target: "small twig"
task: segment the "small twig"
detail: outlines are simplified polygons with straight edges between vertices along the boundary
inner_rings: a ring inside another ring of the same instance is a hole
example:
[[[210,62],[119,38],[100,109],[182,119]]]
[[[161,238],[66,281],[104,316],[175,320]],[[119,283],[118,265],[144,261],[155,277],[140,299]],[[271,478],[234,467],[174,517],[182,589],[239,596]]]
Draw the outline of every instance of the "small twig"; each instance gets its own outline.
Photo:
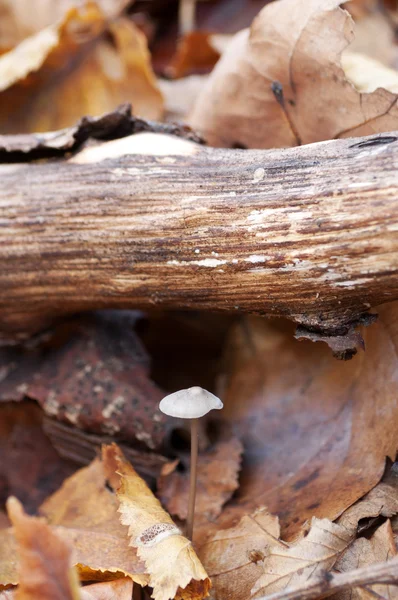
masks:
[[[357,569],[344,573],[332,573],[326,572],[319,578],[293,588],[288,588],[257,599],[258,600],[313,600],[320,597],[324,598],[343,590],[355,587],[361,587],[374,584],[398,584],[398,555],[392,559],[392,560]]]

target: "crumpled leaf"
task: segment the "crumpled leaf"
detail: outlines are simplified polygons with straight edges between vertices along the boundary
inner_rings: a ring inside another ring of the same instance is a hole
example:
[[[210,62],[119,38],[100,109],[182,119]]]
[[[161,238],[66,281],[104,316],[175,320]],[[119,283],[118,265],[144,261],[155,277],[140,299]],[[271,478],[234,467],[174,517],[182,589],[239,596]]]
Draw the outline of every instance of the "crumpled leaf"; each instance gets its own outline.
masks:
[[[354,533],[357,529],[359,521],[366,519],[372,519],[380,516],[385,517],[391,517],[398,514],[398,466],[396,462],[383,478],[381,482],[372,489],[363,497],[345,511],[336,522]]]
[[[223,505],[229,500],[239,485],[238,478],[243,447],[240,441],[235,436],[225,440],[221,439],[214,447],[210,447],[207,451],[199,453],[197,471],[196,512],[201,517],[210,520],[214,519],[221,513]],[[172,515],[176,515],[180,519],[185,520],[187,516],[189,489],[189,463],[184,472],[175,471],[176,463],[174,463],[171,472],[169,464],[164,466],[158,482],[158,494],[162,503]]]
[[[326,519],[312,518],[311,527],[307,535],[294,544],[287,548],[271,546],[269,555],[265,557],[262,565],[263,573],[252,588],[253,597],[266,595],[279,591],[288,586],[293,587],[307,581],[311,578],[318,576],[322,571],[328,571],[332,568],[339,556],[346,548],[352,539],[352,534],[343,527],[333,523]]]
[[[7,503],[8,514],[13,524],[18,547],[19,563],[19,585],[15,596],[16,600],[71,600],[79,600],[79,583],[77,573],[73,566],[71,547],[54,533],[45,521],[36,517],[31,517],[25,514],[19,501],[14,497],[10,497]]]
[[[128,578],[123,578],[112,581],[93,584],[82,588],[80,595],[82,600],[131,600],[133,591],[133,582]]]
[[[134,329],[138,314],[129,312],[99,313],[69,321],[55,329],[52,337],[33,349],[12,349],[3,353],[4,376],[0,384],[0,399],[18,399],[26,395],[38,401],[47,415],[92,433],[106,434],[129,440],[130,444],[143,445],[154,450],[159,448],[167,435],[171,421],[159,411],[158,405],[164,394],[149,378],[150,361]]]
[[[44,502],[39,511],[47,518],[50,525],[55,526],[60,535],[72,543],[75,550],[75,558],[81,579],[85,580],[104,579],[104,574],[121,573],[130,577],[139,584],[145,585],[147,581],[144,565],[138,558],[135,550],[128,546],[127,529],[121,525],[117,511],[119,504],[114,494],[107,488],[103,466],[100,460],[96,459],[88,466],[78,471],[63,483],[60,489]]]
[[[212,145],[258,148],[287,147],[341,137],[366,135],[398,128],[398,108],[395,95],[384,89],[379,89],[370,94],[361,94],[348,81],[340,64],[341,54],[354,38],[354,25],[350,15],[339,7],[340,0],[278,0],[265,6],[254,21],[250,29],[239,32],[217,64],[197,101],[189,121]]]
[[[185,538],[144,482],[126,460],[118,447],[114,444],[103,448],[103,458],[105,471],[120,503],[121,522],[129,528],[130,545],[137,549],[138,556],[144,561],[149,578],[149,584],[153,589],[153,599],[158,600],[169,600],[178,596],[195,600],[207,597],[210,586],[210,581],[192,546],[191,542]]]
[[[196,30],[186,34],[179,40],[176,52],[167,68],[167,75],[173,78],[180,78],[193,73],[202,73],[210,71],[220,58],[220,54],[217,49],[212,43],[212,35],[204,31]]]
[[[146,585],[148,579],[143,564],[138,558],[134,549],[129,546],[126,528],[121,525],[117,511],[119,504],[114,494],[107,488],[102,463],[97,459],[88,466],[78,471],[63,483],[60,489],[47,499],[41,507],[40,511],[57,535],[74,548],[74,561],[82,581],[89,581],[113,579],[117,577],[127,576],[141,585]],[[16,548],[12,529],[0,530],[0,587],[18,583]]]
[[[71,8],[79,5],[79,0],[1,0],[0,11],[0,53],[11,49],[26,38],[49,26],[64,17],[65,13]],[[115,18],[131,0],[97,0],[95,1],[106,18]]]
[[[284,538],[291,539],[298,533],[303,522],[314,516],[333,520],[376,485],[383,475],[386,455],[394,461],[397,451],[398,429],[397,383],[398,303],[391,303],[378,308],[379,320],[362,331],[367,349],[346,363],[334,359],[327,348],[304,340],[299,342],[292,339],[293,325],[279,321],[273,323],[262,319],[250,318],[234,328],[225,352],[224,387],[218,394],[223,398],[224,406],[221,417],[234,427],[245,448],[245,461],[236,498],[243,511],[248,512],[265,504],[271,512],[279,515]]]
[[[262,573],[261,562],[273,546],[284,548],[285,544],[279,540],[280,532],[278,518],[270,514],[267,509],[262,508],[249,515],[245,515],[236,526],[218,531],[199,547],[198,554],[212,581],[212,597],[219,599],[240,600],[249,598],[251,589]]]
[[[84,114],[98,115],[113,109],[119,104],[129,101],[133,103],[135,114],[149,118],[159,118],[163,110],[161,96],[151,69],[145,37],[131,21],[121,18],[108,24],[103,14],[94,2],[89,2],[82,8],[71,8],[61,22],[51,26],[26,39],[12,50],[0,56],[0,129],[2,133],[13,133],[54,130],[72,125]]]
[[[0,402],[0,504],[4,504],[8,496],[13,495],[17,496],[29,512],[34,512],[48,495],[55,491],[66,477],[72,474],[76,469],[75,465],[59,456],[43,430],[43,411],[34,403],[30,401],[20,402]]]
[[[346,76],[354,85],[357,90],[361,92],[373,92],[378,88],[384,88],[394,93],[398,93],[398,71],[383,65],[378,61],[360,53],[352,52],[345,52],[342,57],[342,63]]]
[[[398,554],[395,546],[391,522],[388,520],[377,529],[370,539],[362,537],[355,540],[336,563],[334,569],[339,572],[346,572],[357,568],[370,566],[375,563],[386,562]],[[352,589],[340,592],[332,597],[335,600],[373,600],[375,597],[393,600],[398,598],[398,587],[393,585],[377,584],[364,587],[356,587]]]

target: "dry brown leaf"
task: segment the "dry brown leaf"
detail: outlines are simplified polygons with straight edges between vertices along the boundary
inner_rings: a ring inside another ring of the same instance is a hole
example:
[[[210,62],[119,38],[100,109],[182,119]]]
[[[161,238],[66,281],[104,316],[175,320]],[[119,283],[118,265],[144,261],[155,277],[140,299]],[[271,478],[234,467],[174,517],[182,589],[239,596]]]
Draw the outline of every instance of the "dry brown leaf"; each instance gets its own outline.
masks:
[[[374,488],[341,515],[337,522],[349,530],[355,533],[360,520],[365,519],[374,518],[379,516],[390,517],[398,513],[398,476],[396,463],[385,478]]]
[[[43,519],[28,516],[24,512],[22,506],[15,497],[10,497],[7,503],[7,508],[9,516],[13,525],[18,547],[19,565],[19,585],[15,595],[16,600],[72,600],[80,600],[78,574],[73,566],[71,546],[60,539]]]
[[[122,18],[112,22],[106,31],[107,22],[95,3],[90,2],[83,9],[72,8],[60,23],[49,27],[22,42],[13,50],[0,56],[0,127],[3,133],[12,133],[54,130],[72,125],[84,114],[99,115],[112,109],[117,105],[129,100],[133,103],[135,114],[150,118],[159,118],[163,110],[163,101],[151,68],[145,37],[131,21]]]
[[[183,536],[170,517],[163,509],[144,481],[137,474],[131,465],[126,460],[118,447],[114,444],[103,448],[103,459],[105,471],[111,484],[117,491],[117,495],[120,505],[121,523],[129,527],[130,545],[137,549],[138,556],[145,562],[146,570],[149,575],[149,584],[153,589],[153,599],[158,600],[169,600],[178,595],[195,600],[207,597],[210,586],[210,581],[192,546],[191,542]]]
[[[301,539],[295,544],[288,547],[272,546],[262,565],[263,573],[252,588],[253,597],[267,595],[288,587],[293,587],[307,581],[311,578],[317,577],[321,572],[330,570],[352,539],[352,535],[343,527],[333,523],[326,519],[321,520],[313,518],[311,522],[311,527],[307,535]]]
[[[98,583],[89,585],[80,589],[79,600],[132,600],[133,583],[131,579],[127,578],[123,578],[112,581]],[[0,600],[18,600],[17,596],[17,592],[13,590],[0,592]]]
[[[357,568],[370,566],[375,563],[379,563],[387,561],[397,555],[393,534],[391,526],[391,522],[388,519],[384,524],[379,527],[369,540],[362,536],[355,540],[336,563],[334,567],[336,571],[343,572],[347,572]],[[364,587],[357,587],[346,591],[340,592],[333,596],[333,600],[372,600],[376,597],[391,600],[398,598],[398,586],[378,584]]]
[[[347,51],[357,53],[364,54],[374,59],[388,67],[396,67],[398,59],[398,48],[395,42],[395,34],[391,21],[388,17],[385,12],[373,11],[355,23],[355,38]],[[343,52],[342,58],[347,53]]]
[[[238,487],[238,477],[243,449],[242,443],[235,437],[219,441],[214,447],[210,447],[207,451],[199,454],[197,472],[196,513],[205,519],[212,520],[219,516],[224,505]],[[158,483],[158,494],[162,503],[172,515],[176,515],[180,519],[185,520],[187,516],[189,489],[189,463],[183,473],[173,469],[172,473],[168,464],[164,467]]]
[[[11,585],[17,585],[18,581],[18,569],[17,546],[14,534],[11,528],[0,530],[0,590]]]
[[[24,39],[51,25],[60,19],[62,19],[69,9],[80,4],[78,0],[1,0],[0,5],[0,52],[11,49]],[[107,18],[115,18],[131,0],[96,0],[96,3]]]
[[[251,515],[247,515],[242,518],[237,526],[217,532],[200,547],[198,552],[201,560],[212,581],[212,598],[227,598],[231,600],[240,600],[249,598],[251,589],[262,573],[261,562],[273,546],[285,547],[284,543],[279,540],[280,531],[278,519],[264,508],[256,511]]]
[[[378,88],[384,88],[394,93],[398,93],[398,71],[385,66],[378,61],[363,54],[351,52],[343,53],[342,60],[342,64],[346,77],[355,87],[358,91],[371,93]]]
[[[341,53],[354,38],[354,24],[348,13],[339,8],[340,0],[278,0],[265,6],[254,21],[250,29],[238,33],[214,69],[203,91],[199,97],[189,120],[191,126],[203,134],[210,144],[228,147],[239,146],[255,148],[284,147],[341,137],[365,135],[398,128],[398,108],[395,95],[381,88],[370,94],[360,94],[348,81],[340,64]]]
[[[0,402],[0,503],[4,504],[8,496],[13,495],[17,496],[28,512],[35,512],[46,497],[57,489],[65,478],[73,473],[76,469],[75,465],[61,458],[56,451],[43,431],[43,411],[33,402],[27,401],[19,402]],[[7,362],[0,359],[3,378],[7,370]]]
[[[140,584],[145,585],[147,581],[144,566],[137,556],[135,550],[128,546],[127,529],[121,525],[117,514],[118,502],[114,494],[107,489],[102,463],[97,459],[65,481],[61,488],[45,501],[40,510],[50,524],[57,527],[57,532],[65,539],[72,543],[75,550],[75,557],[81,579],[85,580],[104,579],[110,574],[125,574]]]
[[[398,303],[392,303],[379,308],[379,320],[363,332],[367,350],[346,363],[334,360],[326,346],[306,341],[299,342],[292,339],[293,325],[253,318],[235,327],[227,347],[224,379],[225,388],[218,393],[224,400],[222,415],[234,428],[245,446],[245,462],[241,474],[237,500],[246,513],[260,506],[267,506],[271,512],[280,516],[284,538],[291,539],[299,530],[302,523],[313,516],[334,519],[376,485],[383,475],[386,455],[395,460],[398,435],[398,407],[396,402],[398,363],[396,350],[398,343]]]
[[[220,54],[211,42],[212,35],[204,31],[191,31],[183,36],[178,42],[177,49],[166,71],[169,76],[177,79],[193,73],[202,72],[209,72],[217,62],[220,57]]]
[[[123,578],[112,581],[93,584],[82,588],[80,595],[82,600],[131,600],[133,589],[133,582],[128,578]]]

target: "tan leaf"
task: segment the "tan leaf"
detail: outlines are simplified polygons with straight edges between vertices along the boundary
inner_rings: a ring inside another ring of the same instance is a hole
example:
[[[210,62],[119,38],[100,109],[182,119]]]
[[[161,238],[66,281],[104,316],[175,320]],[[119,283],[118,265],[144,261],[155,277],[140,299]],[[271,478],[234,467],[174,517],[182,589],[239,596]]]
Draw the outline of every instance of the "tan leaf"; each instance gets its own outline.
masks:
[[[199,556],[212,582],[212,596],[216,598],[227,598],[231,600],[240,600],[250,597],[250,591],[256,581],[262,574],[261,562],[273,546],[285,548],[285,544],[278,540],[280,533],[278,518],[269,514],[267,510],[263,508],[256,511],[251,515],[245,515],[235,527],[218,531],[199,548]]]
[[[191,542],[183,536],[170,517],[163,509],[144,481],[137,474],[131,465],[126,460],[118,447],[114,444],[103,448],[103,458],[105,471],[112,486],[117,489],[117,495],[120,505],[121,522],[129,527],[130,545],[137,548],[137,554],[145,563],[149,578],[149,584],[153,589],[154,600],[169,600],[180,594],[184,597],[198,600],[207,596],[210,585],[210,581],[192,546]]]
[[[398,423],[397,386],[398,302],[378,308],[379,320],[363,332],[367,349],[348,362],[336,361],[325,344],[293,340],[293,325],[281,321],[273,322],[250,318],[235,326],[226,349],[224,375],[225,389],[218,391],[224,402],[223,417],[235,429],[245,448],[245,463],[240,475],[240,486],[236,496],[239,503],[248,512],[264,504],[271,512],[279,515],[284,538],[292,539],[305,521],[313,516],[334,520],[379,482],[384,472],[386,455],[395,460],[398,441]]]
[[[127,578],[117,579],[117,580],[89,585],[80,589],[80,600],[132,600],[133,583],[131,579]],[[13,590],[0,592],[0,600],[17,600],[17,593]]]
[[[63,18],[69,9],[80,4],[78,0],[1,0],[0,7],[0,53],[5,50],[9,50],[26,38],[45,28]],[[96,3],[103,13],[108,18],[114,18],[120,13],[130,0],[97,0]]]
[[[364,537],[357,538],[336,563],[334,569],[340,572],[347,572],[357,568],[370,566],[375,563],[386,562],[398,554],[395,546],[391,524],[388,519],[384,524],[379,527],[369,540]],[[376,597],[392,600],[398,598],[398,587],[393,585],[387,585],[379,584],[364,587],[357,587],[350,590],[343,591],[333,596],[333,600],[372,600]]]
[[[38,600],[80,600],[79,585],[77,573],[73,566],[71,547],[57,536],[43,519],[27,516],[24,512],[22,506],[15,497],[10,497],[7,503],[7,510],[13,525],[18,546],[18,552],[20,564],[19,569],[19,585],[15,595],[15,600]]]
[[[81,600],[131,600],[133,591],[133,582],[128,578],[123,578],[108,582],[103,582],[86,586],[81,589]]]
[[[398,71],[383,65],[378,61],[359,53],[348,52],[343,54],[342,59],[342,64],[347,79],[352,82],[358,91],[370,93],[377,89],[382,87],[394,93],[398,93]]]
[[[328,571],[332,568],[339,556],[346,548],[352,539],[352,535],[344,528],[325,519],[312,518],[311,527],[307,535],[301,539],[295,544],[285,548],[281,547],[271,547],[269,555],[265,557],[262,567],[264,572],[252,588],[252,595],[257,596],[267,595],[285,588],[299,585],[318,575],[323,571]]]
[[[56,526],[60,536],[72,543],[75,550],[75,557],[81,579],[85,580],[104,579],[104,574],[120,573],[127,575],[140,584],[145,585],[147,580],[143,563],[139,560],[135,551],[128,545],[127,530],[120,522],[117,512],[118,502],[114,494],[107,489],[102,463],[97,459],[88,466],[78,471],[63,483],[60,489],[44,502],[40,510],[51,525]]]
[[[229,147],[240,146],[255,148],[284,147],[342,137],[370,134],[398,128],[398,108],[395,95],[381,88],[370,94],[360,94],[348,81],[340,64],[341,53],[354,38],[354,25],[350,15],[339,7],[340,0],[278,0],[265,6],[254,21],[250,29],[237,34],[216,66],[196,103],[189,121],[191,125],[206,137],[210,144]]]
[[[211,447],[208,451],[200,453],[198,460],[196,510],[197,514],[211,520],[215,518],[220,514],[225,503],[238,487],[238,476],[243,448],[241,443],[235,436],[227,440],[221,440],[215,447]],[[158,487],[159,496],[162,503],[172,515],[176,515],[184,521],[187,517],[189,489],[189,463],[185,472],[173,471],[163,475],[159,478]],[[169,471],[167,464],[164,469]]]
[[[54,130],[72,125],[84,114],[98,115],[113,109],[122,102],[132,102],[135,114],[150,118],[160,118],[163,108],[163,101],[151,68],[145,37],[131,21],[122,18],[112,22],[106,30],[107,24],[103,15],[92,1],[82,9],[72,8],[60,23],[49,27],[26,39],[13,50],[0,56],[0,127],[3,133],[11,133]]]
[[[385,478],[374,488],[341,515],[337,522],[341,525],[355,533],[360,520],[372,518],[380,516],[387,517],[391,517],[398,513],[398,476],[395,470],[391,470]]]
[[[191,31],[183,36],[178,43],[176,52],[167,68],[167,74],[173,78],[180,78],[196,72],[207,72],[211,70],[218,61],[220,54],[212,44],[211,34],[203,31]]]
[[[14,534],[12,528],[0,530],[0,589],[7,586],[13,585],[17,585],[18,581],[18,569],[17,546]]]

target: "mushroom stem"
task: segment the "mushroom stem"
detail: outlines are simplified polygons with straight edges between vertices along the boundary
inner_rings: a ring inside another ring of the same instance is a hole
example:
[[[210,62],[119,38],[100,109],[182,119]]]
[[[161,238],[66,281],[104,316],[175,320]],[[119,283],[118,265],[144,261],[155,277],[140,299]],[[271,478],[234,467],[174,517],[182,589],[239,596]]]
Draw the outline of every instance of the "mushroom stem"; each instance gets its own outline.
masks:
[[[199,419],[194,417],[191,421],[191,449],[190,472],[190,482],[189,495],[188,512],[186,528],[186,537],[192,541],[193,532],[194,516],[196,493],[197,466],[198,452],[198,425]]]
[[[185,35],[189,33],[194,30],[195,26],[195,18],[196,4],[196,0],[180,0],[179,7],[179,31],[180,35]]]

